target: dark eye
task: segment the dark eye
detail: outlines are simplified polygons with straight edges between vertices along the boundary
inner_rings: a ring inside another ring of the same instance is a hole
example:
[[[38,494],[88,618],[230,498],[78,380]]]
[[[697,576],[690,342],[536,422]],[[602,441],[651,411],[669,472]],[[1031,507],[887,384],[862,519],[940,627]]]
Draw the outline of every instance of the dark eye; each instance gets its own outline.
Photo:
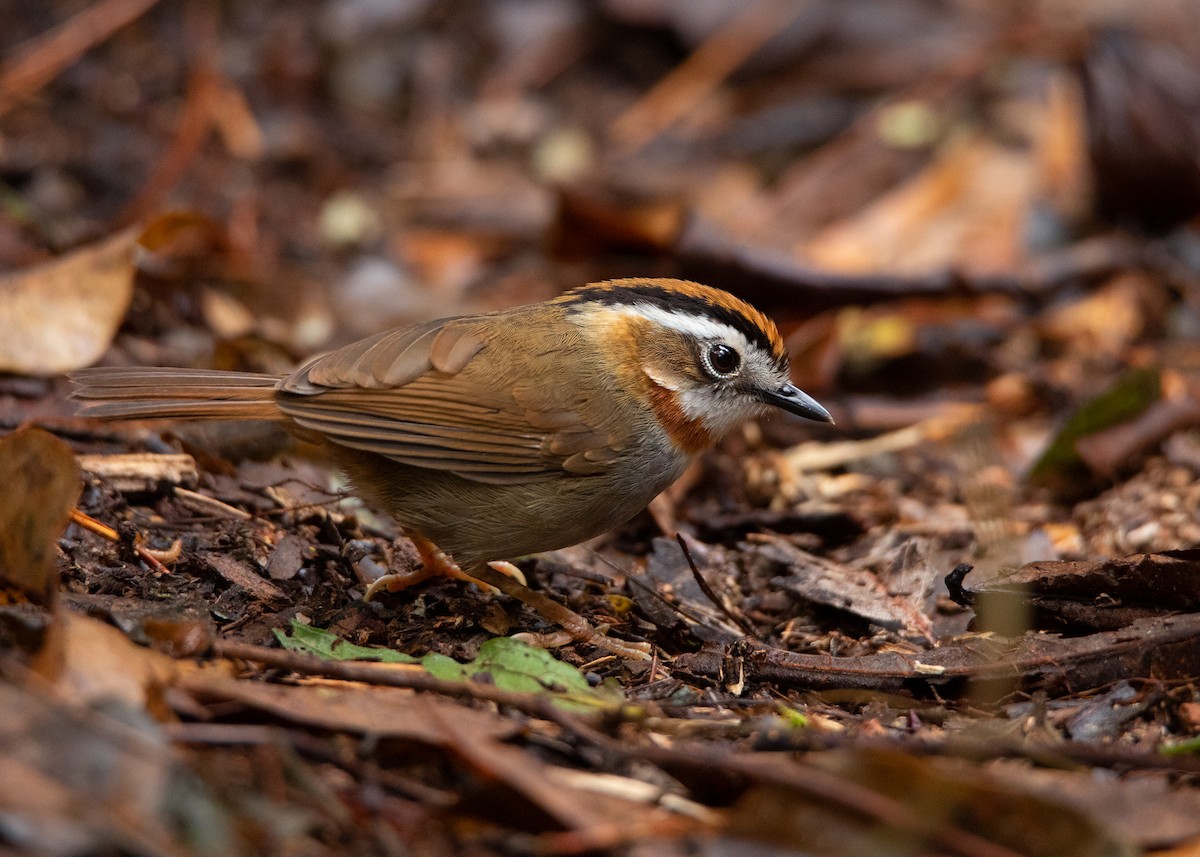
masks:
[[[734,348],[722,343],[714,343],[707,346],[704,356],[704,366],[713,377],[719,377],[733,375],[741,366],[741,356]]]

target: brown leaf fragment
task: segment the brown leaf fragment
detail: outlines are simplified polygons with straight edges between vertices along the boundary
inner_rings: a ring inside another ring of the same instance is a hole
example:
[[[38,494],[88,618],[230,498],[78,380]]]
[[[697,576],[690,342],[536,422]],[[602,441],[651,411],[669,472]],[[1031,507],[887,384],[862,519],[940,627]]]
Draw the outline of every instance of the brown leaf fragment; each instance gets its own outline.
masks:
[[[137,241],[142,251],[139,257],[139,269],[160,281],[184,282],[189,278],[202,278],[216,269],[228,255],[228,242],[223,226],[205,215],[185,208],[160,214],[147,221]]]
[[[1024,763],[1004,762],[989,767],[988,775],[1002,784],[1070,806],[1094,819],[1099,819],[1112,834],[1144,848],[1159,849],[1181,844],[1200,837],[1200,793],[1195,788],[1173,783],[1164,775],[1131,777],[1080,776],[1075,772],[1037,768]]]
[[[157,651],[174,658],[199,657],[211,648],[214,632],[211,622],[206,622],[181,618],[170,618],[148,617],[141,623],[141,637]]]
[[[446,745],[459,761],[480,780],[480,790],[466,803],[488,818],[504,818],[509,824],[517,821],[527,829],[554,829],[581,830],[630,820],[633,806],[622,801],[619,815],[609,815],[613,808],[597,801],[595,795],[571,787],[554,776],[555,769],[528,753],[468,729],[461,729],[454,719],[458,715],[444,708],[430,718],[442,728],[448,739]]]
[[[558,201],[558,213],[552,236],[554,252],[566,258],[586,258],[600,248],[616,248],[649,252],[660,252],[671,246],[679,232],[684,216],[678,205],[670,203],[633,201],[586,193],[575,187],[561,190]]]
[[[198,674],[183,677],[179,686],[205,703],[235,702],[252,709],[268,713],[286,722],[334,731],[364,734],[440,746],[451,740],[440,714],[458,729],[468,730],[484,739],[500,739],[510,736],[519,727],[497,715],[401,688],[376,687],[348,682],[334,682],[303,686],[288,686]],[[396,669],[416,669],[397,665]]]
[[[54,627],[52,642],[40,656],[36,666],[39,672],[52,680],[59,698],[81,705],[95,704],[102,701],[117,701],[142,709],[156,700],[162,687],[170,682],[179,670],[179,663],[160,652],[135,644],[120,630],[91,617],[63,611]]]
[[[195,674],[181,678],[180,687],[205,704],[236,702],[294,724],[337,732],[353,732],[379,739],[395,739],[444,749],[474,778],[462,806],[469,812],[529,829],[599,830],[620,824],[645,810],[628,800],[599,800],[595,794],[578,788],[554,768],[521,749],[500,743],[520,730],[519,724],[489,711],[470,708],[453,701],[398,688],[376,687],[350,682],[329,682],[295,687]],[[413,670],[407,666],[394,666],[395,670]]]
[[[786,572],[772,580],[772,585],[812,602],[846,611],[889,630],[902,631],[932,640],[932,630],[929,620],[910,600],[891,593],[876,575],[805,551],[779,537],[752,546],[752,551],[761,558],[784,566]]]
[[[851,273],[886,272],[915,273],[949,268],[971,274],[995,274],[1009,271],[1026,261],[1021,225],[1035,187],[1031,159],[981,135],[957,135],[938,148],[927,167],[849,217],[828,226],[805,242],[801,255],[822,269]]]
[[[1131,271],[1116,276],[1082,296],[1047,309],[1036,323],[1038,331],[1052,342],[1081,354],[1119,356],[1145,332],[1151,319],[1161,313],[1161,298],[1154,298],[1161,288],[1157,279],[1145,272]]]
[[[652,541],[653,548],[647,559],[644,580],[636,573],[632,576],[640,585],[631,586],[631,593],[640,610],[662,631],[686,631],[703,641],[714,640],[733,641],[744,632],[728,621],[698,583],[688,559],[678,543],[671,539],[657,538]],[[729,579],[737,573],[728,551],[720,547],[689,539],[688,548],[695,563],[710,582]]]
[[[41,429],[31,428],[20,430],[0,439],[0,533],[0,583],[18,590],[24,596],[43,604],[48,603],[58,587],[58,575],[54,563],[56,541],[64,529],[81,488],[79,472],[70,448],[63,442]]]
[[[294,534],[287,534],[282,537],[275,547],[268,561],[267,571],[269,576],[272,580],[291,580],[302,568],[306,542],[301,537]]]
[[[1050,795],[994,780],[974,767],[952,760],[918,758],[887,750],[820,753],[818,767],[845,779],[847,784],[869,790],[859,807],[845,806],[779,786],[757,786],[743,797],[731,815],[730,832],[742,837],[832,857],[866,854],[939,853],[993,857],[1020,855],[1027,857],[1116,857],[1137,853],[1132,846],[1109,833],[1101,819],[1062,803]],[[920,829],[900,821],[920,817]]]
[[[13,853],[70,855],[90,853],[156,854],[165,857],[192,857],[200,853],[184,842],[179,822],[180,794],[205,818],[205,839],[216,849],[206,853],[245,853],[227,819],[208,792],[184,771],[160,728],[148,718],[109,699],[108,714],[4,682],[0,686],[0,706],[6,714],[0,736],[0,813],[3,817],[6,843]]]
[[[1133,845],[1109,832],[1104,818],[1069,806],[1045,791],[1032,792],[1018,783],[1003,783],[968,763],[943,759],[925,759],[885,750],[864,750],[821,755],[816,766],[844,775],[848,780],[881,792],[924,815],[930,827],[952,824],[993,846],[1028,857],[1115,857],[1137,853]],[[849,849],[831,853],[867,853],[871,849],[853,850],[854,833],[843,842]],[[856,834],[867,842],[881,834],[876,827]],[[991,853],[981,847],[972,853]]]
[[[52,375],[88,366],[97,360],[107,348],[126,312],[133,294],[136,230],[131,229],[78,249],[56,260],[0,277],[0,371],[37,375]]]

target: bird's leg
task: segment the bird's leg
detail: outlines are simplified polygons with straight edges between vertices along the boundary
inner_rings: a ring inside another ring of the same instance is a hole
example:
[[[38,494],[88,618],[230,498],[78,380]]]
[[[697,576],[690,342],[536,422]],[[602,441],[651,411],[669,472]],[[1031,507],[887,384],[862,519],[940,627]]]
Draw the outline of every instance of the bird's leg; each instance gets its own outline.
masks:
[[[490,562],[485,567],[473,570],[474,578],[483,585],[489,585],[520,601],[532,609],[545,620],[563,628],[574,641],[589,643],[621,657],[650,661],[650,648],[648,644],[630,642],[606,636],[603,631],[592,626],[584,617],[542,594],[529,588],[522,582],[518,583],[513,572],[520,574],[519,570],[509,562]]]
[[[452,558],[433,543],[419,536],[410,536],[423,562],[423,567],[411,573],[384,575],[369,585],[364,596],[365,601],[371,600],[380,590],[397,591],[434,576],[443,576],[464,581],[508,595],[530,607],[544,619],[563,628],[574,641],[586,642],[622,657],[649,660],[649,646],[644,643],[634,643],[608,637],[594,627],[583,617],[544,595],[529,588],[522,572],[511,563],[501,561],[491,562],[468,573],[463,571]]]
[[[370,601],[382,590],[397,592],[435,576],[442,576],[471,583],[478,586],[496,589],[464,572],[452,558],[431,541],[420,536],[409,536],[417,550],[422,562],[422,568],[403,574],[390,574],[379,577],[368,586],[364,596],[364,601]],[[517,568],[509,563],[504,563],[511,571],[504,572],[519,581],[523,586],[526,582],[524,576]]]

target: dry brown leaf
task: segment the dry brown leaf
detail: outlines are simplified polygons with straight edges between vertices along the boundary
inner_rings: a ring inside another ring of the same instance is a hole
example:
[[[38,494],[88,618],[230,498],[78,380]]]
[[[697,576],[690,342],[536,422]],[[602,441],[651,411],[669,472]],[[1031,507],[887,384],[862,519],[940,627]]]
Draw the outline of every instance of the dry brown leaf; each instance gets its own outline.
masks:
[[[96,361],[108,347],[130,304],[135,273],[134,254],[137,231],[130,229],[99,242],[78,249],[58,259],[0,278],[0,371],[37,375],[52,375],[87,366]]]
[[[356,732],[380,737],[397,738],[438,746],[451,741],[455,730],[466,730],[485,739],[503,739],[517,730],[514,724],[494,714],[469,708],[455,702],[418,694],[406,689],[368,686],[345,682],[331,682],[297,687],[242,680],[205,674],[195,674],[181,679],[180,687],[205,700],[240,703],[246,707],[269,713],[287,722],[336,731]],[[453,730],[444,726],[444,721],[454,723]]]
[[[175,679],[179,672],[178,662],[159,652],[137,645],[119,630],[98,620],[80,614],[61,612],[54,626],[51,640],[39,655],[36,669],[53,682],[56,695],[68,702],[82,705],[117,700],[137,708],[145,708],[157,700],[159,688]]]
[[[825,558],[800,549],[783,538],[760,533],[749,550],[754,556],[780,569],[780,574],[771,581],[772,587],[784,590],[813,603],[826,605],[858,616],[878,626],[930,641],[934,639],[930,620],[922,611],[928,595],[924,587],[915,592],[892,593],[880,577],[866,570]],[[924,575],[926,587],[933,585],[933,574],[927,569]]]
[[[616,798],[603,802],[596,795],[572,787],[552,774],[553,768],[533,755],[470,729],[462,729],[457,722],[458,713],[444,707],[428,716],[448,736],[447,748],[457,759],[460,765],[472,770],[475,776],[488,786],[479,793],[487,795],[490,805],[480,808],[494,812],[496,801],[512,802],[504,810],[526,823],[541,824],[540,816],[563,829],[580,831],[618,824],[634,825],[645,809],[634,803]],[[504,794],[505,788],[511,791],[511,797]]]
[[[921,758],[883,749],[820,753],[814,766],[838,776],[840,794],[853,798],[839,804],[832,794],[826,799],[774,784],[758,784],[745,793],[730,813],[728,831],[734,837],[777,846],[779,853],[818,853],[824,855],[947,853],[979,855],[1026,855],[1030,857],[1131,857],[1141,851],[1109,832],[1105,819],[1074,808],[1052,793],[1045,796],[1016,784],[1000,781],[958,761]]]
[[[1036,133],[1034,152],[1037,164],[1040,193],[1055,212],[1073,222],[1084,221],[1092,203],[1093,192],[1086,148],[1086,121],[1082,90],[1078,82],[1072,74],[1064,70],[1053,74],[1046,87],[1047,102],[1044,121]]]
[[[1200,857],[1200,837],[1169,850],[1159,851],[1156,852],[1156,857]]]
[[[40,429],[28,427],[0,439],[0,484],[5,487],[0,493],[0,584],[17,588],[23,595],[41,603],[47,603],[57,589],[57,574],[54,564],[55,545],[64,528],[81,489],[80,473],[71,449],[61,440]]]
[[[1047,338],[1071,346],[1081,354],[1091,356],[1099,354],[1118,356],[1142,333],[1149,320],[1147,316],[1147,296],[1155,292],[1155,285],[1146,274],[1126,273],[1117,276],[1105,285],[1074,301],[1054,308],[1045,314],[1040,324],[1041,330]]]
[[[1023,224],[1034,190],[1034,164],[1028,156],[975,137],[948,145],[929,167],[909,181],[885,195],[859,213],[820,232],[799,251],[803,258],[831,270],[849,273],[884,271],[891,273],[918,273],[951,267],[975,274],[1008,271],[1023,261]]]
[[[1185,854],[1200,856],[1200,792],[1185,782],[1172,784],[1172,778],[1146,771],[1136,776],[1081,776],[1066,770],[1041,769],[1016,760],[1007,760],[989,764],[985,776],[999,787],[1018,790],[1034,798],[1041,798],[1070,807],[1102,823],[1112,834],[1138,846],[1153,849],[1155,857],[1181,857]],[[1192,852],[1183,844],[1178,851],[1163,852],[1156,849],[1188,842],[1192,840]]]
[[[12,852],[63,855],[94,853],[156,854],[165,857],[194,857],[200,852],[179,841],[180,832],[173,822],[172,794],[185,795],[192,806],[203,805],[207,797],[181,769],[162,732],[149,720],[64,704],[34,687],[0,683],[0,707],[5,713],[0,739],[0,809]],[[219,842],[225,833],[219,816],[210,816],[213,828],[204,834]]]

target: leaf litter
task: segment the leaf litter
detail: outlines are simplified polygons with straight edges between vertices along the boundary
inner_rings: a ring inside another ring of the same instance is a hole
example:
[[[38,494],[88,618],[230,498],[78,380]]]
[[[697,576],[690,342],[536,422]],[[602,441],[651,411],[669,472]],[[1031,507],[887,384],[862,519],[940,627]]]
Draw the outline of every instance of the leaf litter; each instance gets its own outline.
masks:
[[[257,11],[112,2],[11,16],[22,47],[0,71],[5,127],[0,215],[0,417],[10,431],[37,421],[81,454],[84,488],[62,443],[24,428],[3,438],[1,688],[10,716],[0,760],[4,844],[37,853],[816,853],[1085,854],[1184,853],[1195,848],[1200,616],[1193,596],[1198,524],[1196,174],[1194,11],[1150,4],[1114,21],[1100,3],[1078,2],[1069,23],[1040,7],[1021,20],[969,4],[832,4],[714,16],[692,3],[488,3],[484,13],[418,4],[317,3]],[[95,426],[75,417],[58,372],[95,362],[285,371],[300,358],[386,325],[546,298],[580,282],[618,275],[690,276],[738,291],[781,322],[798,380],[836,412],[833,433],[778,419],[745,427],[631,524],[592,544],[521,562],[541,596],[650,655],[644,662],[569,638],[523,603],[440,582],[364,604],[361,591],[378,574],[411,570],[416,556],[394,524],[348,497],[309,447],[251,426]]]

